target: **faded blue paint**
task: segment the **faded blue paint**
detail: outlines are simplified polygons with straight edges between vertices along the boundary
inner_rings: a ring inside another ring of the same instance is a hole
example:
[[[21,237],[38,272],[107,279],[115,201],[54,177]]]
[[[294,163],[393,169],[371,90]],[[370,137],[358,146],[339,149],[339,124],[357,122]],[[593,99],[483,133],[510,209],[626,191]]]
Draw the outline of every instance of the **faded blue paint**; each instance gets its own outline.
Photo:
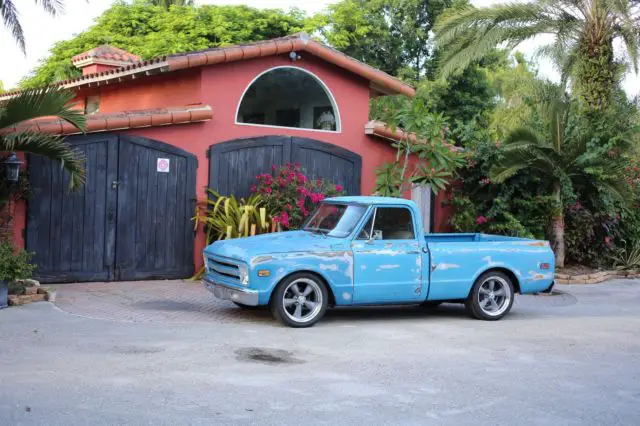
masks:
[[[487,270],[501,268],[515,275],[522,293],[538,292],[547,289],[553,282],[554,256],[547,242],[528,239],[480,234],[423,234],[418,210],[412,201],[385,197],[336,197],[325,200],[330,203],[355,203],[369,207],[350,236],[340,238],[304,231],[294,231],[216,242],[204,249],[205,258],[221,261],[217,272],[208,268],[207,279],[230,287],[247,288],[259,292],[259,304],[268,304],[271,294],[278,283],[292,273],[303,271],[316,273],[324,279],[333,293],[336,305],[405,303],[416,303],[426,300],[440,300],[463,299],[467,297],[476,279]],[[407,240],[368,240],[356,238],[376,206],[395,206],[408,208],[412,214],[416,238]],[[239,265],[248,272],[248,285],[243,285],[238,278],[232,277],[233,265]],[[258,271],[268,271],[269,277],[258,277]],[[548,270],[539,269],[542,262],[551,265]]]

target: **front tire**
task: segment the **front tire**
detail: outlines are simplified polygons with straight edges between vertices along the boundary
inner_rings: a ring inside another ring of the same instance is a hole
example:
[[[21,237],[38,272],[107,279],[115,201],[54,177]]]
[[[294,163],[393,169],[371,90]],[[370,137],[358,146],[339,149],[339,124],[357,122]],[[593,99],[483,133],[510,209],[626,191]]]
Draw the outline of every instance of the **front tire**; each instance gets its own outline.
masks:
[[[313,274],[307,273],[296,273],[279,283],[272,297],[271,304],[271,310],[275,318],[285,325],[296,328],[310,327],[323,317],[328,306],[329,296],[327,288],[323,281]]]
[[[471,316],[477,319],[489,321],[496,321],[508,314],[512,307],[515,295],[514,286],[510,278],[501,272],[495,271],[489,271],[480,276],[476,281],[465,303],[465,305]]]

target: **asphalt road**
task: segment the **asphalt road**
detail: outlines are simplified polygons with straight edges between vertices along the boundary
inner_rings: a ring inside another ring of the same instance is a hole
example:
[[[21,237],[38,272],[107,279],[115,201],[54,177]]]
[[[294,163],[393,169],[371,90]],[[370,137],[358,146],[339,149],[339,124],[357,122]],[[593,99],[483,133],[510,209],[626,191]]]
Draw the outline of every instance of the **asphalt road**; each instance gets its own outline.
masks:
[[[445,306],[433,314],[417,308],[335,310],[312,329],[288,329],[266,319],[264,313],[243,312],[244,321],[219,323],[131,322],[97,319],[69,314],[46,302],[0,311],[0,425],[76,425],[299,424],[506,425],[640,425],[640,281],[618,281],[599,285],[561,287],[568,295],[519,297],[510,316],[496,323],[470,320],[457,305]]]

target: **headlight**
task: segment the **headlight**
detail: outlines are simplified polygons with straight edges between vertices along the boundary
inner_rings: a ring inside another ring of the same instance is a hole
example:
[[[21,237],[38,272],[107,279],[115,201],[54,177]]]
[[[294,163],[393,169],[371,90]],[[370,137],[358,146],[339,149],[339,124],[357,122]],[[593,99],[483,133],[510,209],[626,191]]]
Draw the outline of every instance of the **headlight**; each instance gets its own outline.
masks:
[[[244,264],[240,264],[238,265],[240,276],[240,280],[241,284],[246,285],[250,284],[249,283],[249,277],[248,266]]]

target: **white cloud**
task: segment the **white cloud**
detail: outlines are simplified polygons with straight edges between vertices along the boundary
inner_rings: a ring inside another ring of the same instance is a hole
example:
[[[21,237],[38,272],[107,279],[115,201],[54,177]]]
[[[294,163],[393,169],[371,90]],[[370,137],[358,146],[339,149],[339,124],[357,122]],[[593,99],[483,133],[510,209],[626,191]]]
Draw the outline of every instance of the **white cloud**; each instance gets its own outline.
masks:
[[[20,79],[36,66],[39,59],[46,57],[48,51],[56,41],[67,39],[89,27],[94,19],[111,5],[112,0],[91,0],[87,3],[83,0],[65,0],[66,12],[60,16],[52,17],[44,12],[31,1],[25,1],[17,2],[26,39],[27,47],[27,56],[23,55],[17,47],[11,35],[5,29],[0,29],[0,53],[3,60],[0,66],[0,81],[4,82],[5,88],[10,88],[16,85]],[[336,0],[197,0],[197,4],[245,4],[249,6],[288,9],[292,7],[298,7],[310,14],[320,11]],[[631,95],[640,94],[640,76],[632,75],[627,77],[624,83],[625,90]],[[549,61],[540,61],[539,68],[541,75],[554,80],[558,80],[558,75]],[[529,59],[542,40],[523,43],[519,48]],[[484,6],[500,2],[497,0],[473,0],[475,6]]]

